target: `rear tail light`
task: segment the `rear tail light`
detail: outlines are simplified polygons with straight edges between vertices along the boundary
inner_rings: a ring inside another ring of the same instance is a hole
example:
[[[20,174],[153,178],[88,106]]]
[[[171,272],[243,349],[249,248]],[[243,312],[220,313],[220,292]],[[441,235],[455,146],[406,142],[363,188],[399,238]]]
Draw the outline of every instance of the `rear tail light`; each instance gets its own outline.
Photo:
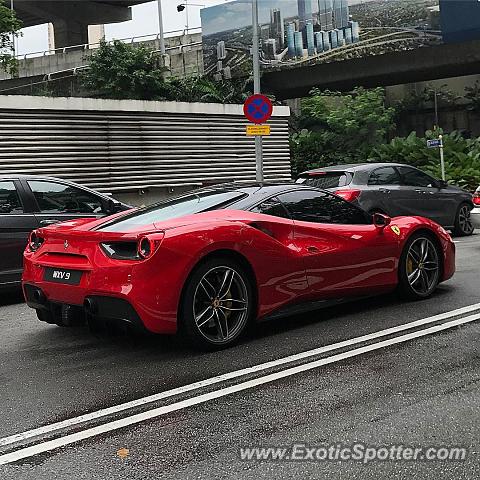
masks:
[[[35,230],[31,232],[29,239],[28,247],[31,252],[35,252],[38,251],[44,242],[44,239],[38,235],[37,230],[36,232]]]
[[[151,257],[159,247],[165,234],[161,232],[141,236],[138,240],[122,241],[104,242],[100,244],[101,248],[106,255],[117,260],[144,260]]]
[[[147,237],[144,237],[139,240],[138,245],[138,256],[143,259],[146,259],[150,257],[155,250],[155,247],[152,240]]]
[[[355,200],[359,197],[361,192],[360,190],[353,189],[349,189],[347,190],[340,190],[333,192],[337,195],[349,202],[351,202]]]
[[[475,192],[473,196],[473,203],[476,205],[480,205],[480,192]]]

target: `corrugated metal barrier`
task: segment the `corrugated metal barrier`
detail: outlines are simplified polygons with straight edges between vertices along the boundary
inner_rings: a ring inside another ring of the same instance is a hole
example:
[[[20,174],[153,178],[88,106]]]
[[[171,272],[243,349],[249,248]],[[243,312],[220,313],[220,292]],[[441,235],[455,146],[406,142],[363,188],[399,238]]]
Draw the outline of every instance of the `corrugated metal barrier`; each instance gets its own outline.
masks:
[[[116,192],[156,187],[184,186],[215,183],[223,181],[255,181],[255,162],[254,139],[245,136],[245,126],[248,122],[244,119],[240,105],[195,104],[167,102],[120,101],[91,99],[8,96],[0,98],[0,173],[49,175],[71,180],[101,191]],[[271,122],[272,135],[264,138],[264,172],[266,180],[290,180],[290,157],[288,139],[289,107],[276,107]]]

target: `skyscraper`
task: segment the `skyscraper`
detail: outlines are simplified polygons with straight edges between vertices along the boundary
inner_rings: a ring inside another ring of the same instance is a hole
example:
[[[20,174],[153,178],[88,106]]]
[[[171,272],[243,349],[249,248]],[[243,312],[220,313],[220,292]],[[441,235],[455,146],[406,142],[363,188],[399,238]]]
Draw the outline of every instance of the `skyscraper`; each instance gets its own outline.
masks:
[[[267,58],[270,59],[274,59],[277,52],[276,43],[276,39],[269,39],[265,41],[264,46],[265,53]]]
[[[306,26],[307,22],[312,20],[313,17],[312,12],[312,0],[297,0],[298,4],[299,27],[299,31],[303,31],[304,27]]]
[[[284,23],[282,15],[280,9],[271,9],[270,12],[270,38],[276,39],[276,44],[279,50],[284,49],[285,41],[285,36]]]
[[[306,33],[307,47],[308,55],[311,56],[315,54],[315,50],[314,31],[314,26],[312,20],[311,20],[307,22],[306,27]]]
[[[329,31],[330,39],[331,48],[333,49],[338,47],[338,30],[336,29]]]
[[[358,42],[360,39],[360,32],[359,23],[354,21],[350,21],[349,24],[352,30],[352,39],[354,43]]]
[[[217,60],[219,60],[220,61],[225,59],[226,57],[226,52],[225,41],[219,41],[217,44]]]
[[[295,24],[290,22],[287,26],[287,40],[288,54],[290,58],[294,58],[296,56],[295,43],[294,35],[295,31]]]
[[[323,52],[324,48],[323,47],[323,37],[322,32],[315,32],[314,36],[315,36],[316,49],[317,53],[319,53]]]
[[[296,56],[300,58],[302,58],[304,54],[303,49],[304,51],[303,44],[303,37],[302,32],[296,32],[294,33],[295,45]]]
[[[323,50],[326,51],[330,50],[331,48],[331,46],[329,32],[325,31],[323,31],[319,33],[321,33],[323,38]]]
[[[318,8],[319,12],[318,15],[320,28],[325,31],[329,31],[333,29],[333,5],[332,0],[318,0]]]

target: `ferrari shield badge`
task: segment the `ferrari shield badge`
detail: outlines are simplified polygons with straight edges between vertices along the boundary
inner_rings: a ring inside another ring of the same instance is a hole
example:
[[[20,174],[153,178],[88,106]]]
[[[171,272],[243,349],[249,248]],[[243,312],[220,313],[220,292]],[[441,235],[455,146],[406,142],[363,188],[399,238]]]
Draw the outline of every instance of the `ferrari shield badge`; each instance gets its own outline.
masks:
[[[393,225],[392,224],[391,229],[395,234],[399,236],[401,232],[399,227],[397,225]]]

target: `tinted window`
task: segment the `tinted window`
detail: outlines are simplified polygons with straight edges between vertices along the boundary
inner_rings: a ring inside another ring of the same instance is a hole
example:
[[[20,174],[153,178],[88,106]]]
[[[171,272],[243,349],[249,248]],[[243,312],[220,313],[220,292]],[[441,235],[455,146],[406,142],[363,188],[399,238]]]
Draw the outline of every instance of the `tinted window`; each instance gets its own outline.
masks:
[[[13,181],[0,181],[0,213],[9,213],[13,214],[18,213],[23,213],[23,208],[17,191],[15,185]]]
[[[208,191],[191,194],[178,198],[169,200],[153,206],[136,211],[136,212],[109,223],[98,230],[113,232],[122,232],[171,219],[198,213],[223,207],[232,203],[236,200],[242,199],[245,195],[239,192],[223,191]]]
[[[98,214],[103,213],[103,206],[100,198],[85,191],[71,186],[55,182],[33,181],[29,181],[28,184],[33,192],[42,213]]]
[[[280,201],[276,198],[272,198],[267,200],[261,204],[251,209],[252,212],[256,213],[260,213],[273,216],[284,218],[290,218],[288,213],[286,209]]]
[[[427,187],[434,187],[434,181],[431,177],[424,173],[416,169],[407,167],[399,167],[400,172],[402,176],[403,184],[408,186]]]
[[[362,211],[340,198],[326,193],[308,190],[304,191],[302,190],[283,194],[278,197],[285,206],[294,220],[321,223],[348,224],[368,224],[366,216]]]
[[[391,167],[383,167],[375,170],[371,173],[369,178],[368,185],[400,185],[401,181],[400,182],[400,177],[395,168]]]

